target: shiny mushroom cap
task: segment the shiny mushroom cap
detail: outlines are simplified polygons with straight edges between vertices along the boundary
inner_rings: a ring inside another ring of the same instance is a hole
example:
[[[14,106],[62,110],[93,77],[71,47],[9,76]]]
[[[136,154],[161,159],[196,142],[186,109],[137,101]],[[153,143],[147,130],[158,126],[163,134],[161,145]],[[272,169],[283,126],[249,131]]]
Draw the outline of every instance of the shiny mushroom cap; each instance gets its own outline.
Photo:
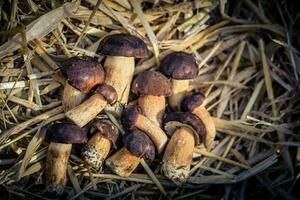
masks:
[[[122,125],[123,125],[125,129],[130,130],[134,129],[135,128],[135,124],[139,115],[142,114],[142,110],[139,106],[135,105],[134,106],[128,107],[127,108],[123,110],[121,118]]]
[[[89,91],[94,87],[99,84],[100,84],[104,81],[105,73],[101,65],[96,59],[90,57],[84,56],[86,57],[74,57],[70,58],[64,62],[62,67],[60,69],[62,73],[68,81],[69,84],[80,91],[85,93]]]
[[[205,98],[204,94],[203,94],[200,92],[195,92],[197,93],[192,93],[192,94],[187,96],[182,100],[181,105],[181,110],[185,112],[192,112],[198,107],[202,105]]]
[[[139,130],[136,129],[130,133],[125,137],[123,142],[124,142],[125,147],[133,154],[138,157],[142,157],[148,160],[153,161],[155,157],[155,147],[153,143],[149,137],[143,132]]]
[[[110,35],[106,37],[100,42],[99,49],[100,53],[105,54],[103,55],[116,56],[130,57],[139,58],[144,58],[149,56],[149,53],[146,45],[143,40],[135,36],[129,34],[125,34],[121,33],[122,34],[116,34]]]
[[[112,105],[113,104],[116,102],[117,98],[117,93],[114,87],[111,86],[106,84],[102,84],[102,85],[97,86],[96,91],[96,93],[101,94],[108,103]]]
[[[73,124],[69,123],[55,123],[47,128],[47,132],[46,133],[47,137],[50,142],[60,143],[69,144],[81,144],[87,142],[87,136],[85,132],[77,126]]]
[[[160,70],[165,76],[178,80],[183,80],[196,78],[196,77],[198,73],[198,67],[195,58],[191,55],[184,52],[174,52],[164,57],[164,58],[161,62],[160,66]]]
[[[92,133],[100,132],[104,137],[111,141],[112,145],[113,144],[115,148],[116,146],[116,142],[119,136],[119,132],[117,128],[113,123],[108,120],[101,120],[97,119],[92,123],[90,131]]]
[[[146,71],[139,73],[135,79],[134,80],[131,89],[132,92],[138,95],[144,95],[163,96],[170,96],[172,92],[171,86],[171,82],[162,74],[158,72],[154,71]]]
[[[193,131],[196,145],[200,144],[200,136],[202,144],[205,141],[206,137],[206,130],[202,120],[195,115],[191,113],[187,112],[174,112],[172,113],[167,113],[164,119],[164,126],[166,130],[167,134],[173,134],[168,131],[169,128],[168,127],[169,123],[174,122],[180,122],[181,124],[177,124],[175,124],[175,126],[179,127],[183,125],[188,125],[192,130]]]

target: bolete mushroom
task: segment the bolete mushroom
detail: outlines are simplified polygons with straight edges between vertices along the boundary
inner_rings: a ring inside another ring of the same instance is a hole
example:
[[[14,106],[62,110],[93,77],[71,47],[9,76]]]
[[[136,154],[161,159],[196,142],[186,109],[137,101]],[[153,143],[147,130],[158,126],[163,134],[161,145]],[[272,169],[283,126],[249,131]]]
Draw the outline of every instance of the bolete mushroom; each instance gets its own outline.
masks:
[[[82,127],[84,126],[97,116],[105,107],[108,103],[112,105],[116,102],[117,96],[116,91],[112,86],[105,84],[96,87],[95,94],[90,97],[85,101],[84,102],[65,113],[66,117],[76,124],[77,126]]]
[[[49,144],[47,156],[46,161],[46,167],[45,171],[46,183],[47,191],[54,194],[61,195],[63,192],[66,184],[67,178],[67,170],[68,162],[72,147],[72,144],[81,144],[86,142],[87,140],[86,134],[78,127],[76,125],[69,123],[57,123],[48,127],[46,133],[47,137],[51,143]]]
[[[166,105],[165,97],[170,96],[172,91],[171,88],[171,82],[162,74],[158,72],[152,71],[146,71],[139,74],[134,80],[131,89],[132,92],[138,95],[140,95],[138,99],[138,104],[141,108],[145,116],[159,126],[161,125],[162,118],[164,114]]]
[[[73,57],[64,62],[63,66],[60,69],[62,73],[66,78],[66,82],[63,93],[63,102],[64,110],[67,111],[80,104],[85,98],[87,92],[88,92],[97,85],[102,83],[104,80],[104,71],[100,63],[96,59],[89,57]]]
[[[134,74],[135,64],[135,58],[143,58],[148,57],[149,53],[146,45],[143,40],[139,38],[132,35],[126,34],[120,33],[122,34],[116,34],[110,35],[104,38],[101,42],[99,46],[99,52],[107,56],[105,61],[104,66],[106,73],[105,83],[113,86],[116,90],[118,98],[117,101],[123,105],[127,105],[132,79]],[[121,116],[121,111],[114,106],[110,110],[114,111],[116,115]]]
[[[119,132],[117,128],[110,121],[106,120],[95,120],[91,126],[90,132],[95,134],[89,139],[87,143],[84,147],[82,151],[82,156],[84,161],[90,165],[92,167],[98,170],[102,165],[104,161],[109,153],[111,148],[111,146],[115,146],[115,144],[119,135]]]
[[[201,92],[197,92],[189,95],[185,97],[182,101],[181,106],[181,110],[183,111],[190,112],[194,114],[201,119],[205,127],[206,131],[206,135],[205,146],[208,147],[211,145],[215,138],[216,132],[215,124],[214,123],[213,119],[210,114],[207,110],[202,104],[205,98],[205,97]]]
[[[180,104],[183,97],[186,96],[187,92],[188,92],[194,88],[190,86],[191,80],[192,79],[196,78],[198,73],[198,67],[196,61],[193,56],[184,52],[173,52],[166,56],[161,62],[160,66],[160,70],[163,74],[169,78],[171,78],[172,86],[172,94],[168,99],[169,105],[175,110],[179,110],[180,108]]]
[[[124,140],[124,147],[122,148],[106,160],[106,165],[112,169],[117,175],[124,177],[128,177],[136,168],[139,165],[141,158],[145,158],[147,160],[153,161],[155,156],[155,147],[153,143],[146,134],[136,129],[135,130],[127,135]]]
[[[168,113],[165,117],[164,120],[165,125],[165,129],[169,129],[168,133],[172,134],[171,138],[166,148],[163,158],[162,165],[162,169],[166,177],[173,181],[175,184],[180,185],[184,183],[187,179],[189,175],[192,158],[194,147],[204,141],[205,141],[206,130],[202,122],[198,117],[191,113],[187,112],[176,112],[172,113]],[[173,124],[171,122],[179,122]]]
[[[136,128],[141,130],[146,133],[153,142],[156,148],[158,153],[162,152],[166,144],[168,139],[166,135],[162,129],[160,127],[143,115],[142,110],[139,106],[135,105],[134,106],[128,107],[123,111],[121,118],[122,125],[128,130],[133,130]]]

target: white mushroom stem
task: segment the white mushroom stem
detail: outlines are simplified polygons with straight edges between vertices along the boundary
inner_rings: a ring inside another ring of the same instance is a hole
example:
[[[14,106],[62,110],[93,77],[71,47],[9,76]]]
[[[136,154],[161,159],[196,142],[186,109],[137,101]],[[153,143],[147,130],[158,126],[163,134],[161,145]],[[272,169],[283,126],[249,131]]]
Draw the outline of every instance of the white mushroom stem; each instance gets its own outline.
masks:
[[[105,83],[114,87],[117,93],[117,97],[118,97],[117,101],[122,104],[125,105],[127,104],[130,91],[131,83],[133,78],[135,66],[134,58],[132,57],[114,56],[107,56],[107,57],[104,64],[106,75]],[[113,105],[115,106],[109,106],[105,109],[115,112],[119,116],[121,115],[120,111],[117,110],[117,105]]]
[[[135,126],[137,128],[141,130],[145,133],[147,134],[154,144],[156,148],[158,153],[161,153],[163,150],[166,144],[168,139],[166,135],[162,129],[157,125],[146,117],[140,114],[139,114],[136,121]]]
[[[66,117],[76,124],[76,125],[80,127],[80,128],[84,126],[97,116],[105,107],[107,104],[107,102],[102,95],[96,93],[96,94],[93,95],[88,99],[79,105],[73,108],[72,109],[65,113]]]
[[[177,80],[173,79],[171,80],[172,86],[172,94],[169,98],[168,96],[168,101],[171,108],[175,110],[180,110],[180,106],[181,102],[183,99],[191,89],[190,86],[190,80]]]
[[[141,108],[142,109],[145,116],[157,125],[160,126],[161,126],[162,118],[164,114],[166,105],[165,98],[164,96],[156,96],[150,95],[146,95],[144,96],[140,96],[138,99],[138,104]]]
[[[195,144],[193,133],[190,129],[185,127],[182,127],[175,131],[175,132],[171,138],[167,146],[164,154],[163,159],[162,169],[166,177],[167,177],[171,180],[176,184],[180,185],[184,183],[187,179],[189,175],[192,159],[193,151]]]
[[[86,98],[86,94],[78,90],[69,84],[67,80],[63,91],[63,98],[62,102],[64,109],[65,112],[73,108],[78,105]]]
[[[200,106],[196,108],[195,108],[192,113],[199,117],[202,121],[205,127],[206,131],[206,133],[205,146],[208,147],[212,144],[215,138],[216,134],[216,130],[215,125],[213,119],[210,114],[204,106]]]
[[[70,154],[72,148],[72,144],[54,143],[50,143],[48,150],[46,161],[46,167],[45,171],[47,190],[49,192],[54,192],[57,194],[62,194],[67,180],[67,170],[68,162]]]
[[[138,157],[133,154],[124,147],[118,151],[106,160],[106,165],[110,167],[117,175],[124,177],[128,177],[136,168],[139,165],[141,158]]]
[[[103,164],[103,163],[110,151],[111,145],[111,141],[105,137],[99,132],[98,132],[90,139],[83,149],[82,153],[83,159],[86,162],[92,167],[96,169],[99,169]]]

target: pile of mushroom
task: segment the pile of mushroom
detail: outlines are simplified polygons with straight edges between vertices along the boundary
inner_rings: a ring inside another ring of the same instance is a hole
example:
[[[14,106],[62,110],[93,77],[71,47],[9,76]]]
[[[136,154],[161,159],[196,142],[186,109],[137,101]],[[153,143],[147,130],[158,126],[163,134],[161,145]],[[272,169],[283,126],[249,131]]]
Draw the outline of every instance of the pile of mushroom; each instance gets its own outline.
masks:
[[[202,104],[205,96],[199,92],[190,92],[196,88],[190,84],[197,76],[198,69],[195,59],[190,55],[184,52],[175,52],[168,55],[161,62],[160,71],[144,71],[134,77],[135,58],[143,58],[148,56],[148,51],[144,41],[134,36],[126,34],[114,34],[104,38],[100,44],[99,52],[106,56],[103,69],[101,65],[96,59],[88,57],[74,57],[67,60],[61,68],[61,72],[67,78],[63,94],[63,103],[65,110],[66,122],[53,124],[48,127],[47,133],[50,143],[48,150],[46,165],[46,182],[48,191],[62,194],[66,183],[66,175],[69,158],[73,144],[85,144],[81,150],[82,162],[94,170],[99,171],[106,167],[110,168],[115,174],[124,177],[130,176],[142,160],[153,161],[156,155],[161,155],[156,158],[162,157],[162,170],[167,178],[179,185],[183,183],[188,179],[193,156],[194,147],[203,143],[205,147],[211,146],[216,135],[216,131],[212,117]],[[99,119],[99,113],[108,112],[121,121],[125,133],[119,136],[119,127],[106,117]],[[93,134],[88,140],[86,135],[87,131]],[[134,100],[127,107],[129,96]],[[120,109],[116,104],[120,104],[126,108]],[[168,105],[172,109],[167,109]]]

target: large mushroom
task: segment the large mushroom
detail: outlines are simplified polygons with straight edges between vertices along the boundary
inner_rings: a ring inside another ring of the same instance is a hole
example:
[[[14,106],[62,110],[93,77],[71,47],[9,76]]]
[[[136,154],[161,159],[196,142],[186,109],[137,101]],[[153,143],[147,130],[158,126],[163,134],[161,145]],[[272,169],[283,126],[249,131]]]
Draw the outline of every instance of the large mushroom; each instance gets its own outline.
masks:
[[[99,52],[107,56],[105,61],[104,66],[106,73],[105,83],[113,86],[116,90],[118,98],[117,101],[123,105],[127,105],[130,90],[131,82],[134,74],[135,64],[135,58],[143,58],[148,57],[149,53],[146,45],[143,40],[139,38],[132,35],[126,34],[114,34],[106,37],[102,40],[99,46]],[[116,115],[121,116],[121,111],[115,106],[109,109],[115,112]]]
[[[144,158],[147,160],[153,161],[155,157],[155,147],[154,145],[147,135],[141,131],[140,131],[136,129],[135,130],[127,135],[124,140],[124,147],[122,148],[106,160],[106,165],[110,167],[114,172],[120,176],[124,177],[128,177],[136,168],[139,164],[142,158]]]
[[[206,137],[206,131],[204,126],[202,122],[198,117],[191,113],[187,112],[175,112],[173,113],[169,113],[164,117],[165,128],[171,136],[171,138],[166,148],[165,152],[163,156],[163,160],[162,169],[165,175],[176,184],[180,185],[184,183],[187,179],[189,175],[192,158],[194,147],[204,141]]]
[[[63,193],[66,183],[67,179],[67,170],[68,162],[72,147],[72,144],[81,144],[86,142],[87,140],[86,134],[78,127],[76,125],[68,123],[57,123],[48,127],[46,135],[50,142],[47,155],[46,162],[46,167],[45,171],[46,183],[47,191],[55,194],[60,195]]]
[[[173,52],[166,56],[161,62],[160,66],[160,70],[166,77],[171,78],[172,86],[172,95],[168,99],[169,105],[175,110],[179,110],[181,101],[184,96],[186,96],[187,92],[191,91],[193,88],[191,85],[191,79],[197,78],[198,71],[198,67],[196,61],[193,56],[184,52]]]
[[[63,102],[64,110],[67,111],[78,105],[85,99],[86,95],[91,89],[97,85],[102,83],[104,80],[104,71],[100,63],[96,59],[89,57],[73,57],[64,62],[63,66],[60,69],[62,73],[66,78],[66,81],[63,93]]]
[[[171,85],[170,81],[162,74],[158,72],[152,71],[146,71],[139,74],[134,80],[131,89],[132,92],[138,95],[140,95],[138,99],[138,104],[141,108],[145,116],[159,126],[161,125],[162,118],[164,114],[166,105],[165,97],[170,96],[172,92]]]
[[[110,121],[106,120],[95,120],[91,126],[91,128],[90,132],[95,134],[88,140],[88,141],[86,145],[84,147],[82,151],[82,156],[84,161],[86,162],[92,167],[98,170],[102,165],[108,154],[110,152],[111,146],[115,146],[116,141],[119,135],[119,132],[117,128]]]
[[[84,126],[97,116],[105,107],[107,104],[111,104],[111,105],[115,103],[117,98],[116,90],[111,86],[109,85],[103,84],[96,87],[95,94],[90,97],[85,101],[84,102],[65,113],[66,117],[80,127]]]
[[[166,135],[162,129],[160,127],[143,115],[142,110],[139,106],[135,105],[130,107],[129,107],[124,110],[121,117],[121,121],[124,127],[128,130],[130,130],[139,129],[146,133],[153,142],[154,143],[158,153],[162,152],[166,144],[168,139]]]
[[[207,110],[202,104],[205,98],[205,97],[201,92],[197,92],[189,95],[185,97],[182,101],[181,106],[181,110],[183,111],[190,112],[194,114],[201,119],[205,127],[206,131],[206,135],[205,146],[208,147],[211,145],[215,138],[216,132],[215,124],[214,123],[213,119],[210,114]]]

